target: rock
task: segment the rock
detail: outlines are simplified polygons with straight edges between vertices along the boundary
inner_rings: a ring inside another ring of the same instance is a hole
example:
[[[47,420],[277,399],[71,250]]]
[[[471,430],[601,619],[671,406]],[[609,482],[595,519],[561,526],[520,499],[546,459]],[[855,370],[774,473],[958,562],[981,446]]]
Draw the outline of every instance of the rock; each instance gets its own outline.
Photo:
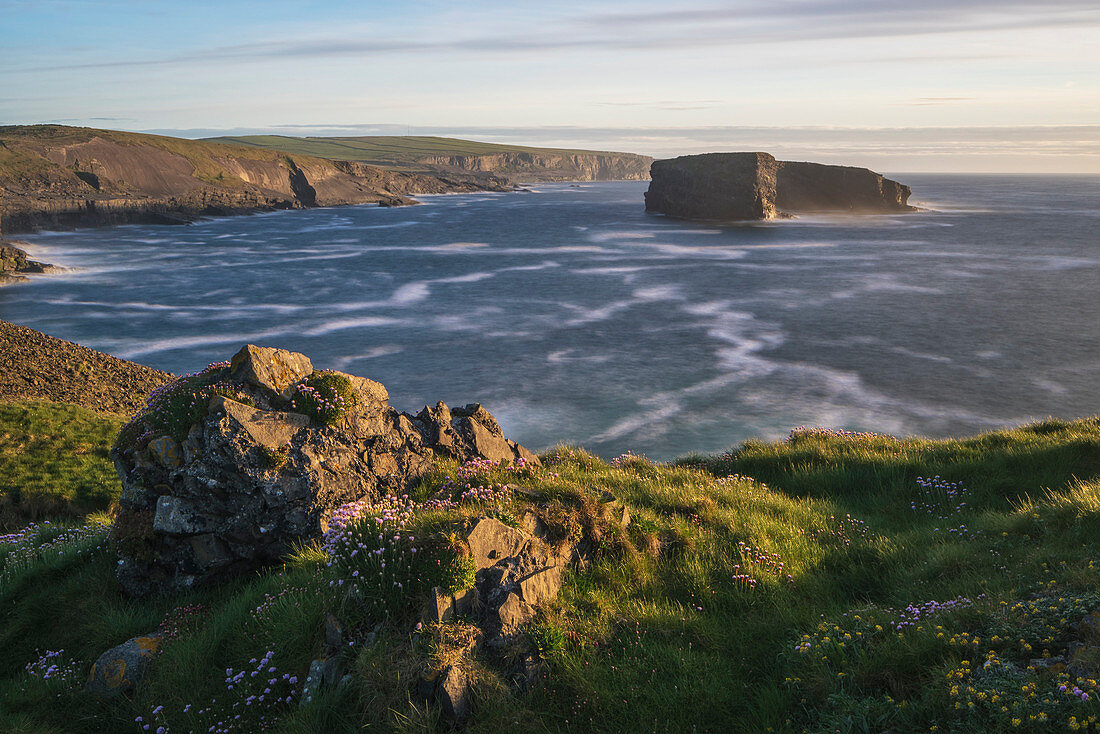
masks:
[[[417,205],[421,203],[411,197],[396,195],[394,196],[388,196],[384,197],[378,201],[378,206],[383,207],[397,207]]]
[[[468,535],[467,540],[476,569],[490,568],[503,559],[519,555],[528,542],[528,536],[521,531],[511,527],[493,518],[481,518]]]
[[[10,243],[0,240],[0,286],[25,281],[25,274],[40,274],[58,271],[64,269],[29,259],[26,252]],[[21,242],[17,244],[26,244]]]
[[[907,203],[912,190],[867,169],[810,163],[777,161],[769,153],[751,153],[716,153],[688,156],[654,162],[651,169],[652,179],[645,197],[646,209],[678,218],[733,221],[771,219],[792,212],[906,212],[916,210]]]
[[[180,446],[173,440],[167,436],[163,436],[150,441],[148,448],[151,458],[170,470],[178,468],[182,465],[183,461]]]
[[[268,348],[246,345],[231,360],[231,376],[234,380],[270,390],[274,393],[285,397],[290,387],[313,372],[312,362],[304,355],[280,349]]]
[[[310,668],[303,686],[299,707],[304,708],[313,702],[317,694],[322,687],[334,687],[341,681],[342,666],[338,657],[332,656],[311,661]]]
[[[463,721],[469,714],[471,706],[469,688],[467,676],[458,666],[451,665],[440,675],[439,694],[445,716],[458,722]]]
[[[135,637],[101,654],[92,667],[84,691],[95,695],[111,697],[131,691],[137,687],[147,673],[162,641],[162,636],[154,632],[146,635]]]
[[[414,416],[392,409],[385,386],[365,378],[343,374],[358,402],[330,426],[288,409],[291,389],[312,363],[302,354],[248,345],[238,352],[228,367],[217,365],[166,390],[192,390],[196,398],[208,401],[180,442],[145,412],[123,429],[111,455],[121,480],[120,526],[127,526],[128,518],[146,518],[141,527],[152,526],[149,534],[121,546],[116,575],[127,594],[174,593],[278,561],[294,543],[315,539],[323,533],[333,512],[344,503],[404,492],[442,456],[463,462],[477,458],[516,462],[526,450],[503,439],[495,419],[477,404],[452,412],[443,402]],[[491,537],[483,539],[484,554],[515,555],[526,536],[498,523]],[[154,436],[146,446],[137,440],[142,434]],[[205,385],[218,385],[219,394],[212,394]]]
[[[157,532],[178,535],[191,535],[209,532],[215,527],[212,518],[203,514],[202,509],[184,499],[167,495],[158,497],[153,523],[153,530]]]
[[[551,566],[534,572],[519,580],[519,584],[523,600],[530,604],[538,604],[556,597],[561,585],[562,566]]]
[[[429,593],[428,601],[424,616],[426,621],[440,623],[447,621],[454,616],[455,610],[454,598],[439,587],[433,587]]]
[[[535,616],[535,607],[524,601],[514,593],[509,593],[497,611],[498,618],[501,626],[502,635],[506,636],[515,634]]]
[[[345,645],[345,639],[342,625],[330,611],[326,616],[324,630],[325,644],[333,651],[342,650]]]
[[[221,410],[248,434],[254,444],[270,449],[279,449],[289,443],[300,430],[309,426],[311,418],[301,414],[290,412],[264,411],[243,404],[219,395],[211,401],[210,410]]]
[[[469,616],[474,616],[478,614],[480,610],[480,597],[477,587],[475,586],[458,593],[454,597],[454,609],[457,614]]]

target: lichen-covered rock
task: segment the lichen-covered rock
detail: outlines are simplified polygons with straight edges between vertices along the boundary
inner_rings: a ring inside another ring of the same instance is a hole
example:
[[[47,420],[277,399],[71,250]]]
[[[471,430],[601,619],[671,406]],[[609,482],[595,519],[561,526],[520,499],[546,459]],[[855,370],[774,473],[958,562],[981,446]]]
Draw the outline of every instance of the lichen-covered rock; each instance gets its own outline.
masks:
[[[114,540],[119,553],[117,575],[125,591],[132,595],[177,592],[280,559],[295,542],[321,536],[334,509],[346,503],[403,491],[426,472],[438,457],[538,462],[529,451],[505,439],[495,419],[477,403],[452,411],[443,402],[414,416],[389,407],[387,390],[375,381],[335,372],[315,372],[305,355],[247,345],[229,363],[219,363],[153,393],[147,409],[122,429],[111,454],[124,486]]]
[[[101,654],[92,667],[85,688],[86,692],[101,696],[112,697],[131,691],[138,686],[146,674],[161,644],[162,638],[157,632],[133,638]]]

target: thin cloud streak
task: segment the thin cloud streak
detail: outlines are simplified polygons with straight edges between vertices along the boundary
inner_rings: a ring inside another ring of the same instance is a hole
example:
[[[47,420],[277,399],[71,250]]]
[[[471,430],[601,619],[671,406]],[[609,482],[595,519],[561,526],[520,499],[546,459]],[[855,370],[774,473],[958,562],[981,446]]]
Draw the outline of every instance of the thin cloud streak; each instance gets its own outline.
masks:
[[[212,47],[164,58],[116,60],[28,67],[21,72],[34,72],[229,61],[342,58],[410,54],[446,55],[465,54],[472,56],[552,53],[566,51],[651,51],[723,46],[733,47],[784,42],[967,33],[1021,29],[1100,26],[1100,7],[1087,0],[1060,0],[1037,7],[1022,0],[984,0],[968,3],[933,0],[915,5],[908,0],[879,0],[873,5],[856,5],[846,2],[767,3],[746,8],[706,8],[626,14],[607,14],[574,18],[552,33],[476,36],[460,39],[367,39],[341,36],[306,40],[287,39]],[[623,27],[633,27],[635,32],[623,33]]]

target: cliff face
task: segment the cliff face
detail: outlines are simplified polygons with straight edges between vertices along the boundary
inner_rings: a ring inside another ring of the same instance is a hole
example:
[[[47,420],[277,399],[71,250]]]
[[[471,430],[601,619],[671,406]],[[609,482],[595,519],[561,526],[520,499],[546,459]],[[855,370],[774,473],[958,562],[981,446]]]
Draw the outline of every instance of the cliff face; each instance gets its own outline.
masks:
[[[911,193],[911,188],[864,168],[820,164],[805,162],[779,162],[775,205],[781,210],[795,212],[894,212],[915,210],[906,203]]]
[[[907,202],[911,192],[909,187],[862,168],[795,162],[778,161],[768,153],[715,153],[682,157],[654,162],[651,170],[652,180],[645,197],[647,210],[687,219],[732,220],[762,220],[799,212],[885,213],[915,211]]]
[[[768,153],[731,153],[727,154],[706,154],[680,157],[675,159],[654,161],[651,170],[652,181],[645,195],[646,209],[678,217],[694,219],[749,220],[773,218],[776,214],[775,199],[777,161]]]
[[[275,151],[132,133],[54,126],[0,127],[0,223],[6,233],[23,232],[43,227],[91,226],[135,222],[179,223],[200,215],[220,215],[265,210],[401,201],[411,194],[512,189],[504,179],[488,175],[473,181],[394,171],[366,165],[283,153]]]
[[[575,153],[547,154],[516,151],[478,155],[451,155],[429,156],[421,159],[419,163],[437,169],[493,173],[527,181],[579,181],[644,180],[649,177],[649,168],[654,159],[644,156],[622,153]]]

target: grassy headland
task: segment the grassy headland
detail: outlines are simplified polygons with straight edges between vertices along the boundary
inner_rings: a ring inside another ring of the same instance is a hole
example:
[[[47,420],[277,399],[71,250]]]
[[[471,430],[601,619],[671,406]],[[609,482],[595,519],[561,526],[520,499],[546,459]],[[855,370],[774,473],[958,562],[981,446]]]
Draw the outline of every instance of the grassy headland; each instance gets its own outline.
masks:
[[[433,136],[296,137],[273,135],[219,136],[208,140],[336,160],[352,161],[422,173],[488,172],[529,181],[647,179],[652,158],[630,153],[509,145]]]
[[[607,463],[576,448],[560,447],[542,455],[546,468],[519,472],[504,468],[442,466],[411,493],[414,511],[408,527],[420,536],[457,531],[470,518],[488,514],[512,523],[534,499],[555,508],[556,531],[580,535],[599,527],[599,546],[586,567],[571,569],[558,598],[542,608],[525,642],[547,662],[544,676],[526,692],[515,692],[493,664],[475,654],[473,731],[1047,731],[1097,728],[1100,644],[1100,570],[1094,561],[1100,530],[1100,419],[1044,422],[955,441],[797,430],[783,443],[749,442],[724,454],[659,465],[631,455]],[[131,602],[118,592],[106,520],[100,515],[76,529],[43,525],[0,542],[0,730],[17,732],[122,731],[257,730],[262,715],[275,731],[432,730],[447,728],[437,705],[416,695],[417,678],[451,660],[471,630],[464,620],[416,627],[415,604],[390,604],[365,617],[329,586],[352,568],[346,554],[332,563],[320,545],[302,546],[275,569],[178,598]],[[17,470],[41,491],[69,503],[82,476],[106,499],[117,487],[78,447],[103,452],[118,421],[57,406],[12,405],[0,412],[7,462],[32,434],[56,437],[21,460],[42,465]],[[137,695],[106,703],[80,693],[90,663],[105,649],[160,626],[170,639]],[[291,676],[301,681],[323,644],[326,614],[341,620],[351,641],[342,655],[351,678],[301,708]],[[470,486],[509,485],[513,490],[477,493],[443,508],[423,503],[459,471]],[[629,510],[629,525],[602,522],[611,506]],[[266,658],[271,671],[226,682]]]

